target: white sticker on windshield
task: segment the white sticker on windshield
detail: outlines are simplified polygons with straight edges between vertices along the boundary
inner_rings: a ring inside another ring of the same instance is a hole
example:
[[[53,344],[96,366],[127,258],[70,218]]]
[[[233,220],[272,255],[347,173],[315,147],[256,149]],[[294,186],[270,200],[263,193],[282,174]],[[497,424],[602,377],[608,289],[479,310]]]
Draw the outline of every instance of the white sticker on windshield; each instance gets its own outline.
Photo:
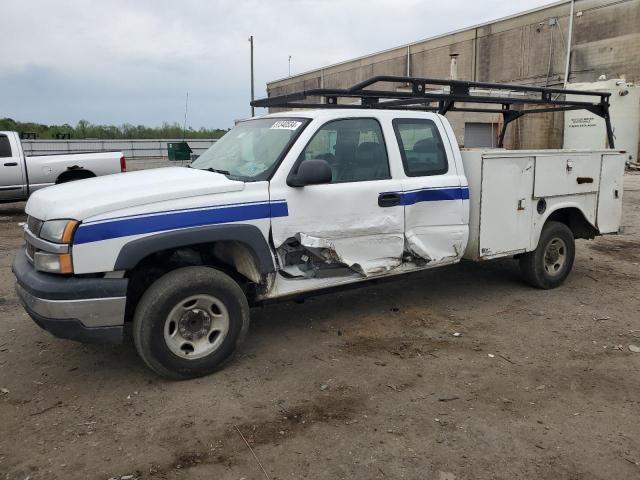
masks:
[[[283,120],[274,123],[270,128],[271,129],[275,129],[296,130],[302,123],[301,121]]]

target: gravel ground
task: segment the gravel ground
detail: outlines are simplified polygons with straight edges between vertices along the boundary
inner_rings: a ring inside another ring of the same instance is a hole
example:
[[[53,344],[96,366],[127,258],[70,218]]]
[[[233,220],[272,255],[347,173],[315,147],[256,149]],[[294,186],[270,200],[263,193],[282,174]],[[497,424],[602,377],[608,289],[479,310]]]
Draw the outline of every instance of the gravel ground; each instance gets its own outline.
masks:
[[[566,285],[554,291],[538,291],[522,284],[514,260],[459,265],[411,275],[398,280],[307,300],[304,304],[286,303],[255,309],[249,338],[225,370],[206,378],[182,382],[165,382],[143,367],[130,341],[119,347],[88,346],[49,337],[28,318],[16,301],[10,267],[14,252],[22,243],[18,222],[24,221],[23,203],[0,207],[0,479],[205,479],[394,478],[447,480],[470,479],[587,479],[640,478],[640,353],[630,352],[629,345],[640,345],[640,175],[626,175],[624,234],[578,242],[576,266]]]

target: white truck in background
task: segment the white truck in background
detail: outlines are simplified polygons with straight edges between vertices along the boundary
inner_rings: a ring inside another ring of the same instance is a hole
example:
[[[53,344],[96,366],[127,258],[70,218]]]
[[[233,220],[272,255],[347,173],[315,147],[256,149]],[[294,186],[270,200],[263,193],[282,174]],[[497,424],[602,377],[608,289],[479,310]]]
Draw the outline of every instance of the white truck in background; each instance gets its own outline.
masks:
[[[13,202],[25,200],[34,192],[42,188],[56,184],[99,176],[112,174],[126,171],[126,161],[122,152],[109,152],[57,154],[28,157],[24,155],[20,138],[17,132],[7,131],[0,131],[0,203]]]
[[[165,168],[97,178],[35,192],[26,205],[25,248],[19,251],[13,263],[18,298],[36,323],[56,336],[87,342],[120,343],[125,323],[132,322],[135,345],[145,364],[164,377],[180,379],[210,374],[224,364],[248,332],[251,306],[309,295],[330,289],[457,263],[463,259],[482,261],[504,257],[518,259],[526,283],[542,289],[558,288],[570,274],[575,256],[575,240],[619,232],[625,154],[612,148],[595,150],[551,150],[459,149],[452,127],[441,112],[424,111],[426,100],[455,101],[472,98],[462,90],[465,82],[448,81],[456,93],[425,95],[423,79],[400,77],[398,83],[413,82],[413,94],[372,91],[369,84],[346,90],[318,90],[253,102],[257,106],[317,108],[276,113],[240,122],[187,168]],[[551,108],[589,107],[598,112],[600,103],[568,103],[551,97],[552,89],[532,89],[537,96],[527,100]],[[361,98],[361,106],[336,104],[336,95]],[[324,95],[327,103],[311,105],[295,101]],[[504,96],[497,101],[509,106],[512,99]],[[387,95],[388,104],[370,100]]]

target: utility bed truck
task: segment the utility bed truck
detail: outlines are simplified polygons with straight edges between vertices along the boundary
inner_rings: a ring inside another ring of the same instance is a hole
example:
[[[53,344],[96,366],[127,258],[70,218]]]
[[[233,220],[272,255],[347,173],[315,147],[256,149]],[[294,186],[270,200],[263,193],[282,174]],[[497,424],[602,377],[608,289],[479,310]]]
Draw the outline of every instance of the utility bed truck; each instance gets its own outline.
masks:
[[[570,273],[575,255],[574,239],[617,232],[620,226],[624,156],[616,150],[550,150],[460,149],[444,113],[457,110],[502,112],[505,126],[518,116],[532,112],[586,108],[608,119],[608,94],[579,92],[584,101],[565,101],[563,90],[400,77],[379,77],[345,90],[318,89],[254,102],[254,106],[312,109],[275,113],[241,122],[187,168],[155,169],[55,186],[35,193],[27,203],[26,247],[18,253],[13,266],[19,299],[36,323],[56,336],[90,342],[121,342],[124,325],[131,321],[136,349],[149,367],[167,378],[188,378],[211,373],[226,361],[248,332],[251,306],[274,300],[289,299],[355,283],[458,263],[464,258],[477,261],[509,256],[518,259],[526,282],[543,290],[560,286]],[[403,89],[378,91],[372,88],[379,81],[400,83]],[[492,96],[474,95],[475,89],[492,89]],[[435,93],[425,87],[432,82],[442,89]]]
[[[0,131],[0,203],[5,203],[25,200],[34,192],[47,186],[104,175],[126,172],[126,161],[122,152],[100,152],[57,154],[34,156],[25,156],[20,138],[17,132],[5,131]]]

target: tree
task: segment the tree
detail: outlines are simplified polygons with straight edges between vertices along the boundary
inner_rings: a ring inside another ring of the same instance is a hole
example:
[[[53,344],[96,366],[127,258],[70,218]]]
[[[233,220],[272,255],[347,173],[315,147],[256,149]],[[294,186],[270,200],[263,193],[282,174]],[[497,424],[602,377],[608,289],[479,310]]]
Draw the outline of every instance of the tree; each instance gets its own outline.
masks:
[[[10,118],[0,118],[0,130],[24,132],[35,132],[40,139],[55,139],[57,133],[69,133],[72,138],[81,139],[89,138],[106,139],[181,139],[183,135],[182,126],[176,122],[164,122],[158,127],[149,127],[142,125],[135,126],[126,122],[120,126],[112,125],[97,125],[83,119],[78,122],[75,128],[67,123],[60,125],[49,125],[30,122],[20,122]],[[222,129],[213,129],[202,127],[197,130],[189,127],[184,133],[186,139],[206,138],[211,139],[220,138],[228,130]]]

